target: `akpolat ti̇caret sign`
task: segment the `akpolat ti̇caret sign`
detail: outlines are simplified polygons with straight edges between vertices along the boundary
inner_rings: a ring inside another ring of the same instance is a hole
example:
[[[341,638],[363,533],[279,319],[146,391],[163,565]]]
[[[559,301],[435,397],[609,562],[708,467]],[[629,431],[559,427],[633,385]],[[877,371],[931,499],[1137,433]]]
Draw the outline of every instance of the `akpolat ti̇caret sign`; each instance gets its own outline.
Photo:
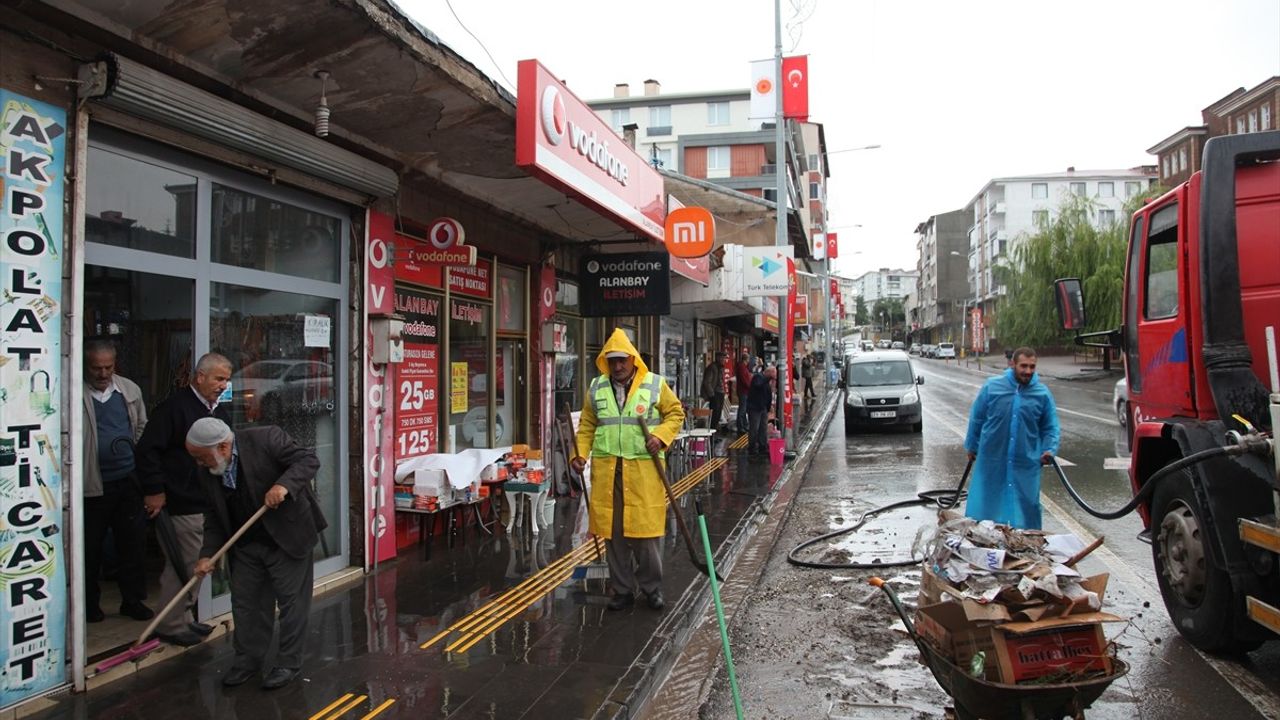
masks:
[[[583,102],[536,60],[524,60],[518,64],[518,96],[516,134],[516,165],[554,186],[579,198],[585,204],[659,242],[664,240],[665,207],[661,175],[633,150]]]

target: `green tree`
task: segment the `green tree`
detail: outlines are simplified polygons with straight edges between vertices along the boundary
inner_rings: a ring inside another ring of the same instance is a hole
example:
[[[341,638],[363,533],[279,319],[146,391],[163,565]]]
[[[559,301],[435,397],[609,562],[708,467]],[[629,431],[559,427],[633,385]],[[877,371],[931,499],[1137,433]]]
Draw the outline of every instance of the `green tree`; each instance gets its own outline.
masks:
[[[899,298],[880,298],[875,303],[870,314],[872,324],[883,324],[885,331],[893,335],[892,329],[902,327],[904,322],[903,301]]]
[[[869,316],[867,307],[865,301],[861,295],[855,296],[855,314],[854,325],[863,326],[868,324]]]
[[[1099,228],[1093,221],[1098,205],[1090,199],[1072,195],[1064,200],[1052,221],[1042,226],[1033,234],[1016,239],[1012,262],[999,264],[994,267],[995,281],[1006,286],[1006,293],[997,303],[999,337],[1007,344],[1039,346],[1071,345],[1071,334],[1058,329],[1052,281],[1065,277],[1077,277],[1081,279],[1084,294],[1088,331],[1113,329],[1121,323],[1128,216],[1158,192],[1154,189],[1126,203],[1123,219]]]

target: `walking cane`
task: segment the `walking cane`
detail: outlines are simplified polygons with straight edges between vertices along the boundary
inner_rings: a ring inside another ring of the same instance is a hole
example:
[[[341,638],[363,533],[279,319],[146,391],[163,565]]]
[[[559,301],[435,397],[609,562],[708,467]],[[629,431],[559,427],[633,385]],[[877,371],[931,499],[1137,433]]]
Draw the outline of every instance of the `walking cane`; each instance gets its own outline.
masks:
[[[704,574],[711,576],[706,560],[697,554],[691,533],[677,505],[675,495],[666,474],[665,468],[657,452],[650,451],[650,455],[665,490],[679,529],[687,547],[690,559],[696,568]],[[651,435],[643,418],[637,418],[646,442],[646,446]],[[715,576],[718,581],[723,582],[723,578],[717,572]]]

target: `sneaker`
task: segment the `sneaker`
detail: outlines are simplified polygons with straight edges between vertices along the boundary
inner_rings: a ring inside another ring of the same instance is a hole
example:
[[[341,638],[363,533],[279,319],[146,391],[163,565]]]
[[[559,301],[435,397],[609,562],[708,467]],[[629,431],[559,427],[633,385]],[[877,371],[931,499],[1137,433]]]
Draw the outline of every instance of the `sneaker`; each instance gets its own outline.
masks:
[[[129,603],[123,603],[120,608],[120,614],[137,621],[146,621],[154,618],[155,614],[151,609],[141,602],[133,602]]]
[[[660,590],[648,594],[647,599],[647,603],[649,608],[656,611],[661,610],[665,607],[665,601]]]

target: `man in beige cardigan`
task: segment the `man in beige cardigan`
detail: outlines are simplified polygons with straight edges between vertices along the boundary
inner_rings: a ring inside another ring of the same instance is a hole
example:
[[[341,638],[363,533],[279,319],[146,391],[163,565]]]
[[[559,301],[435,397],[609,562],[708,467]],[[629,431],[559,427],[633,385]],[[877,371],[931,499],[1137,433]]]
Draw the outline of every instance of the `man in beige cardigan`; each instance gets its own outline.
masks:
[[[140,388],[133,382],[115,373],[116,349],[109,340],[86,342],[83,409],[85,418],[84,447],[85,617],[90,622],[98,622],[106,618],[100,604],[99,577],[103,545],[108,528],[112,530],[117,560],[116,578],[121,594],[120,614],[141,621],[151,619],[155,614],[143,602],[145,591],[142,524],[143,502],[135,472],[134,446],[148,421]]]

